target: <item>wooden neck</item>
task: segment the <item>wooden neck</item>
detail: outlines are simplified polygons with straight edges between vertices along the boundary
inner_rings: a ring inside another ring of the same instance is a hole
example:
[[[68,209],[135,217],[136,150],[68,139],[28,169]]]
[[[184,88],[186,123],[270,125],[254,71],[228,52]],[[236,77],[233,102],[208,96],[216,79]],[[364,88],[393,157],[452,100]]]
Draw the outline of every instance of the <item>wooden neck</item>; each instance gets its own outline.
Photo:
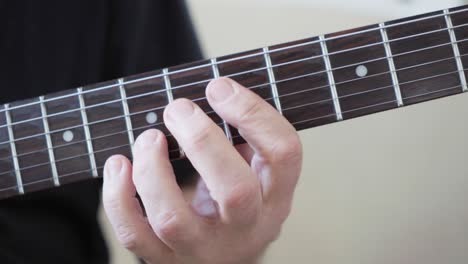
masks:
[[[45,96],[12,103],[0,107],[0,199],[11,196],[100,176],[106,159],[112,154],[123,154],[131,158],[131,149],[136,137],[146,129],[157,128],[167,134],[171,159],[183,158],[183,152],[164,124],[162,118],[164,107],[174,99],[187,98],[194,101],[225,131],[228,138],[236,145],[244,142],[237,130],[225,123],[210,107],[205,97],[205,87],[211,79],[227,75],[258,94],[284,115],[298,130],[305,129],[456,94],[467,91],[468,43],[468,5],[452,9],[274,46],[210,60],[202,61],[83,87]]]

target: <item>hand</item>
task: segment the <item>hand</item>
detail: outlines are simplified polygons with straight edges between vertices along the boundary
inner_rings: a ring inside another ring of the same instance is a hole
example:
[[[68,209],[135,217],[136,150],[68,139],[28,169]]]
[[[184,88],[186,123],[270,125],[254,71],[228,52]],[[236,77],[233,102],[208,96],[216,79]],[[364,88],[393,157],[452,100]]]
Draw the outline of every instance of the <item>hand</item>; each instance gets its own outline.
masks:
[[[165,109],[164,118],[166,125],[174,136],[201,177],[192,201],[187,201],[177,183],[169,160],[167,143],[163,134],[156,130],[149,130],[140,135],[135,144],[133,165],[123,156],[114,156],[107,161],[104,172],[103,202],[105,210],[119,240],[124,246],[149,263],[227,263],[255,263],[269,244],[277,238],[283,223],[289,214],[295,187],[301,170],[302,160],[302,147],[295,129],[269,104],[252,92],[226,77],[210,82],[206,92],[209,103],[219,116],[235,127],[249,144],[236,148],[231,145],[220,128],[195,104],[185,99],[176,100]],[[138,192],[147,214],[146,217],[136,197]]]

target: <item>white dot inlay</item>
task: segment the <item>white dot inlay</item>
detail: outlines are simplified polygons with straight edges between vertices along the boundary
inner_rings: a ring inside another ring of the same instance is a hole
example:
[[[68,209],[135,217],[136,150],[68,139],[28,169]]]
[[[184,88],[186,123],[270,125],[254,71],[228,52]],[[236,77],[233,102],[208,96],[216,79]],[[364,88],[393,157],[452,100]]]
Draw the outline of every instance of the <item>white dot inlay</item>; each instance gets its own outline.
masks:
[[[146,116],[146,120],[148,124],[155,124],[157,122],[158,118],[156,113],[154,112],[149,112]]]
[[[363,65],[359,65],[356,69],[356,75],[362,78],[363,77],[367,76],[368,72],[368,71],[367,67]]]
[[[74,137],[74,133],[72,131],[68,130],[64,132],[63,135],[63,139],[65,142],[69,142],[73,141]]]

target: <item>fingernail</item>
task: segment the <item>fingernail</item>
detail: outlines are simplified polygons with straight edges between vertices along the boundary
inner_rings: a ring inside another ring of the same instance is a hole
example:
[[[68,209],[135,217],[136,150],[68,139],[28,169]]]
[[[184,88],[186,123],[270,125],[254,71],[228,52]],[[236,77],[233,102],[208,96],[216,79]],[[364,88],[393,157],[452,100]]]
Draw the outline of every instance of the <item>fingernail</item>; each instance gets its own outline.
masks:
[[[135,143],[135,147],[141,148],[144,147],[151,146],[156,143],[157,143],[160,138],[160,132],[156,130],[153,129],[151,130],[146,131],[138,137]]]
[[[180,120],[182,120],[192,115],[195,109],[193,103],[190,101],[186,99],[181,99],[183,100],[177,100],[170,104],[167,110],[168,117],[173,120],[175,121]]]
[[[234,91],[235,91],[233,86],[228,80],[224,79],[219,79],[217,80],[212,82],[209,86],[209,94],[210,96],[214,101],[219,103],[224,101],[231,97],[234,93]]]
[[[122,164],[121,160],[115,157],[112,157],[107,163],[106,170],[107,168],[107,177],[111,177],[119,175],[122,169]]]

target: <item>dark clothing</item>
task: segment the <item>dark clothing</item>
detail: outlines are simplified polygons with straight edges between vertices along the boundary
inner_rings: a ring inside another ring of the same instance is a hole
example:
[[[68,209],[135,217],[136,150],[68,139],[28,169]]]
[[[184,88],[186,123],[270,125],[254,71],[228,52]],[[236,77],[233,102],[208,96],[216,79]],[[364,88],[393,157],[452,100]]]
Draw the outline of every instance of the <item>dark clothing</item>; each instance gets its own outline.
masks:
[[[1,103],[5,103],[67,89],[200,59],[201,55],[185,5],[182,0],[80,0],[70,1],[48,0],[0,0],[0,65]],[[96,217],[100,194],[100,183],[96,181],[87,181],[43,192],[29,194],[22,197],[0,201],[0,263],[108,263],[108,257],[106,247]]]

